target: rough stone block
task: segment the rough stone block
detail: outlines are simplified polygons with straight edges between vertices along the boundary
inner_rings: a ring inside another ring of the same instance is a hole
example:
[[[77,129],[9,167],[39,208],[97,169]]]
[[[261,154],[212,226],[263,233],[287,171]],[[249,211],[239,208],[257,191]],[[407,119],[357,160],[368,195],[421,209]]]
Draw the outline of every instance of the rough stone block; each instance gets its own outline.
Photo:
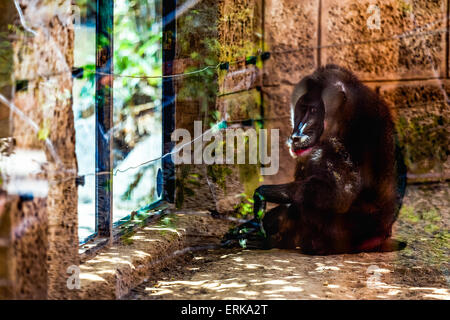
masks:
[[[290,125],[290,113],[291,115],[290,103],[291,95],[294,87],[289,85],[280,85],[282,86],[270,87],[265,87],[262,89],[263,95],[263,100],[264,112],[265,118],[275,118],[279,119],[281,118],[285,120],[286,124]]]
[[[77,189],[74,180],[67,177],[76,176],[77,166],[75,151],[75,134],[71,95],[72,89],[71,71],[73,64],[73,53],[74,35],[70,8],[71,0],[49,2],[35,1],[20,1],[25,20],[35,32],[34,36],[19,36],[13,41],[14,57],[14,75],[17,80],[29,79],[28,88],[15,95],[15,105],[27,115],[29,119],[24,119],[14,116],[12,136],[16,139],[17,146],[26,149],[36,149],[45,150],[47,157],[44,177],[49,180],[49,193],[47,198],[36,198],[32,201],[23,202],[14,213],[14,258],[16,262],[15,271],[18,277],[15,284],[16,296],[24,298],[63,298],[66,290],[67,263],[78,265]],[[41,136],[29,125],[30,119],[40,130]],[[51,143],[44,144],[43,138],[47,138]]]
[[[245,90],[250,90],[262,85],[262,71],[257,66],[253,65],[249,65],[243,67],[243,68],[228,72],[221,72],[219,78],[219,95],[228,94]]]
[[[268,129],[269,133],[271,129],[279,129],[279,169],[277,174],[268,176],[264,176],[263,184],[277,184],[286,183],[292,181],[295,168],[295,159],[292,158],[289,152],[289,149],[286,143],[292,131],[289,119],[282,118],[278,119],[272,119],[264,121],[265,127]],[[270,150],[269,146],[267,150]]]
[[[245,91],[228,95],[219,96],[217,100],[217,108],[221,113],[223,118],[232,121],[239,121],[253,119],[261,119],[261,94],[258,90],[254,89],[253,90]]]
[[[307,74],[314,70],[317,65],[318,28],[319,8],[319,0],[298,1],[296,0],[269,0],[265,2],[264,31],[265,50],[271,51],[271,57],[264,64],[264,85],[277,85],[281,83],[295,84]]]
[[[449,161],[450,149],[450,107],[448,103],[448,96],[450,92],[450,85],[449,81],[430,80],[424,81],[398,82],[372,85],[393,108],[396,115],[396,124],[400,143],[405,148],[405,159],[409,172],[413,174],[450,172],[450,165]]]
[[[202,210],[216,210],[221,213],[228,213],[233,211],[235,206],[240,202],[239,194],[244,192],[244,188],[239,178],[238,165],[224,165],[212,167],[205,165],[190,165],[183,168],[179,167],[177,171],[177,179],[178,181],[177,188],[184,188],[184,190],[177,189],[176,197],[183,209]],[[183,170],[188,170],[189,174],[183,178]],[[192,194],[188,189],[194,191]],[[183,198],[181,203],[180,195]],[[180,192],[184,193],[182,196]]]
[[[46,266],[47,262],[48,238],[47,236],[48,226],[47,222],[46,199],[37,198],[32,201],[18,202],[16,207],[11,212],[13,221],[12,226],[12,254],[15,264],[15,278],[16,298],[21,299],[47,299],[47,270]]]
[[[321,25],[321,64],[333,63],[341,65],[352,70],[363,80],[378,80],[417,79],[441,77],[446,75],[446,25],[447,1],[441,0],[427,1],[429,0],[399,1],[395,0],[381,1],[324,0],[323,5]],[[379,30],[377,26],[377,8],[370,12],[369,5],[376,5],[379,9]]]

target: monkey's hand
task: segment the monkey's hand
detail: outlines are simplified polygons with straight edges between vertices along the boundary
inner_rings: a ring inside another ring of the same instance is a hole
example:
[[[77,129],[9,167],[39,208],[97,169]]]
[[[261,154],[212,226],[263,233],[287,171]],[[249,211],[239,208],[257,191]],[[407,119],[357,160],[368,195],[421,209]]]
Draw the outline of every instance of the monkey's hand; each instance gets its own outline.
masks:
[[[231,248],[232,247],[253,248],[264,248],[266,245],[266,234],[263,228],[261,220],[255,218],[244,223],[232,229],[226,234],[222,240],[222,246]]]

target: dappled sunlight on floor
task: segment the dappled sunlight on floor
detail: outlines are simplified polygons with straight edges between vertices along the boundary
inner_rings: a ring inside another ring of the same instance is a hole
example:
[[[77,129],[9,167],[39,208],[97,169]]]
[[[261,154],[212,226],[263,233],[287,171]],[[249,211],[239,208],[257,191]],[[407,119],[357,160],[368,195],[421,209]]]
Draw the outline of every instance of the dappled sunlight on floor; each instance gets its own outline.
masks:
[[[191,253],[191,260],[185,265],[178,264],[154,276],[149,275],[148,281],[135,288],[125,299],[443,299],[450,300],[449,242],[450,204],[449,190],[450,182],[440,184],[412,186],[408,186],[403,208],[394,229],[394,238],[408,242],[407,247],[403,251],[384,253],[368,253],[322,256],[311,256],[302,254],[297,250],[253,250],[225,249]]]
[[[393,266],[389,263],[396,253],[383,254],[368,254],[325,256],[307,256],[295,251],[275,250],[266,251],[253,251],[247,250],[230,252],[225,250],[212,251],[196,254],[188,265],[162,274],[159,281],[149,281],[134,289],[132,293],[124,298],[143,299],[450,299],[449,288],[429,286],[423,287],[413,284],[397,283]]]

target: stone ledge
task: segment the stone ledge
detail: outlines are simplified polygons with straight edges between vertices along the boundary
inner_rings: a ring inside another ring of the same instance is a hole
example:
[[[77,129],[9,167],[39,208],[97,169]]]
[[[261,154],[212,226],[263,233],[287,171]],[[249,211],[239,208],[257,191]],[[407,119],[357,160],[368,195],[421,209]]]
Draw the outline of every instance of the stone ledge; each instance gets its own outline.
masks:
[[[100,249],[95,257],[86,261],[80,265],[80,290],[69,290],[69,296],[73,299],[118,299],[125,295],[134,287],[144,281],[148,274],[156,272],[174,262],[175,258],[189,251],[190,247],[201,244],[205,246],[219,244],[221,237],[231,227],[231,222],[212,218],[207,212],[191,211],[173,211],[162,217],[158,222],[145,226],[129,235],[122,237],[120,241],[111,246]]]

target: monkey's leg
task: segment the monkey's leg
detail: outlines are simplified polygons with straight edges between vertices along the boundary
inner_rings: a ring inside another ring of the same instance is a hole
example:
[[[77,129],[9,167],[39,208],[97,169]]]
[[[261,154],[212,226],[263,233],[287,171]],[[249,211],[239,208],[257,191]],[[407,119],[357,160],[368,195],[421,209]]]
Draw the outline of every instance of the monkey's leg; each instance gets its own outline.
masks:
[[[288,212],[293,208],[288,205],[282,204],[268,211],[267,212],[261,222],[265,235],[264,247],[267,248],[296,248],[299,244],[298,231],[299,219],[296,219]]]
[[[292,202],[292,196],[298,187],[298,182],[291,183],[278,185],[264,185],[256,189],[253,199],[254,199],[254,218],[229,231],[225,236],[223,242],[226,245],[231,243],[235,240],[234,242],[239,241],[243,244],[245,240],[260,241],[257,239],[265,239],[266,235],[262,223],[262,219],[265,215],[266,203],[270,202],[282,204],[287,204]]]

